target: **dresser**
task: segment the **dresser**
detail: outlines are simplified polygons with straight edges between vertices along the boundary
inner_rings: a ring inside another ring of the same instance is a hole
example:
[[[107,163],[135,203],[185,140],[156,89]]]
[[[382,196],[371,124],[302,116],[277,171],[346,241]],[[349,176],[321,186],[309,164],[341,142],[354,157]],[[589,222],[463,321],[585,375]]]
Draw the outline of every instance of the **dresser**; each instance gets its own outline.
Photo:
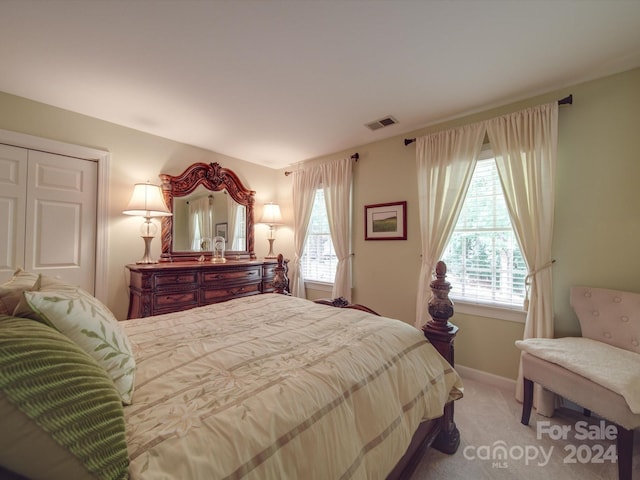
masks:
[[[187,261],[181,262],[165,262],[154,264],[133,264],[127,265],[130,275],[130,296],[128,314],[129,319],[144,317],[184,310],[213,303],[221,302],[235,298],[275,291],[272,283],[275,275],[275,270],[278,264],[276,260],[237,260],[219,264],[208,262]]]

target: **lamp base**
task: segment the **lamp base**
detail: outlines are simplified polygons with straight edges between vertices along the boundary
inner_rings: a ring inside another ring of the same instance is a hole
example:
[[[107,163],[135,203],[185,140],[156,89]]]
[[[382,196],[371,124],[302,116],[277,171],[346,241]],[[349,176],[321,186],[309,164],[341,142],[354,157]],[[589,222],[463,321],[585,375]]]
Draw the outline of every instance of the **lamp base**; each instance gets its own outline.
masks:
[[[263,258],[268,259],[274,259],[278,257],[274,254],[273,247],[273,243],[275,239],[273,238],[269,238],[267,239],[269,242],[269,253]]]
[[[142,236],[145,243],[145,250],[142,259],[136,262],[136,264],[154,264],[159,262],[152,258],[150,252],[150,248],[151,242],[154,237],[152,236]]]

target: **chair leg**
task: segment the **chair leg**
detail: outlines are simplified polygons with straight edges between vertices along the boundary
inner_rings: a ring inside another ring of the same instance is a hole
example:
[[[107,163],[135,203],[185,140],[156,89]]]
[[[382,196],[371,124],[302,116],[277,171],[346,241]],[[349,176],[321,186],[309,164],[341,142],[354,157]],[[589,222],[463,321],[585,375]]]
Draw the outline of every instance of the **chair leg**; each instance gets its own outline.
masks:
[[[524,425],[528,425],[529,423],[533,403],[533,396],[534,384],[531,380],[524,378],[523,407],[522,412],[521,423]]]
[[[617,426],[617,445],[618,467],[618,480],[632,480],[633,451],[634,437],[634,430],[628,430],[620,426]]]

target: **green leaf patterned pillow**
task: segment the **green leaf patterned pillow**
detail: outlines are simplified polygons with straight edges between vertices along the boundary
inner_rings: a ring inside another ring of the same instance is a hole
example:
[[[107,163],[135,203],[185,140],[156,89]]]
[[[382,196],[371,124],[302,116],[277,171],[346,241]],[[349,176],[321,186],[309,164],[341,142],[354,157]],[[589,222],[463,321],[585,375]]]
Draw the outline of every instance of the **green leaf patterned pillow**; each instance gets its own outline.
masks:
[[[23,295],[24,300],[19,303],[14,312],[15,316],[26,317],[41,321],[57,329],[73,341],[97,361],[111,377],[121,397],[123,403],[131,404],[134,389],[135,371],[135,361],[130,343],[126,334],[108,308],[87,292],[79,288],[67,288],[57,291],[25,291]]]
[[[60,332],[42,323],[28,319],[0,316],[0,433],[0,477],[4,477],[10,471],[27,478],[68,479],[127,479],[129,465],[123,408],[120,397],[108,375],[87,353]]]

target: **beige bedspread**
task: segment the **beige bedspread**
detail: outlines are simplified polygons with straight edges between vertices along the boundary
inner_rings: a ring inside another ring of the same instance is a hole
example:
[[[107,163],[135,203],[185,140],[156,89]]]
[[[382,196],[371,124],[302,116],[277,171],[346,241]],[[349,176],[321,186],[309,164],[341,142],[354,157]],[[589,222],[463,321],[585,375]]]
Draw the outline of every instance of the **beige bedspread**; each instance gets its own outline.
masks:
[[[122,322],[135,350],[137,364],[136,383],[132,405],[125,408],[132,479],[222,479],[226,478],[293,479],[384,478],[403,454],[419,421],[441,416],[445,402],[463,396],[459,376],[425,340],[422,332],[405,323],[359,312],[318,305],[302,299],[273,294],[267,294],[233,300],[183,312]]]

